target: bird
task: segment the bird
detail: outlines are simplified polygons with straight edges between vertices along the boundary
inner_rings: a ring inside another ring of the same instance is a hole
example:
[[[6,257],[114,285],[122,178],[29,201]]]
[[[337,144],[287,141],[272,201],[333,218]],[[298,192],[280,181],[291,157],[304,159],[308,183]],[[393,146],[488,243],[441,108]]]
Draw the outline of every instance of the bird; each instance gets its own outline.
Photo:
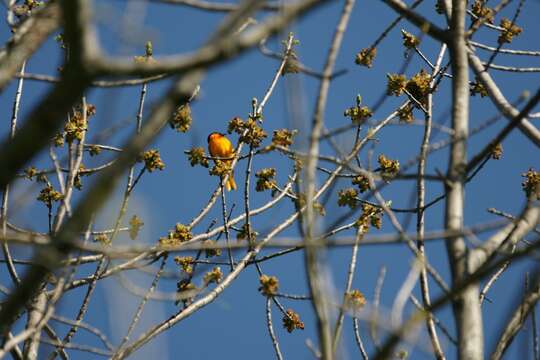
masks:
[[[232,157],[235,153],[233,144],[231,142],[224,134],[217,132],[211,132],[208,137],[208,146],[209,152],[211,156],[218,157]],[[227,191],[236,190],[237,186],[234,179],[232,170],[228,178],[227,183],[225,184]],[[224,160],[229,165],[233,160]]]

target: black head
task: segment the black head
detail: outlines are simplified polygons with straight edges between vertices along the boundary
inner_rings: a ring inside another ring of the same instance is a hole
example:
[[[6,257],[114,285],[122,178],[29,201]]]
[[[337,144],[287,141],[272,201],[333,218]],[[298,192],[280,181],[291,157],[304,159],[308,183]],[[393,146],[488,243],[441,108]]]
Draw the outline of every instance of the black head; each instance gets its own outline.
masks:
[[[217,135],[221,136],[225,136],[224,134],[217,132],[213,132],[209,134],[207,140],[208,144],[209,143],[212,137]]]

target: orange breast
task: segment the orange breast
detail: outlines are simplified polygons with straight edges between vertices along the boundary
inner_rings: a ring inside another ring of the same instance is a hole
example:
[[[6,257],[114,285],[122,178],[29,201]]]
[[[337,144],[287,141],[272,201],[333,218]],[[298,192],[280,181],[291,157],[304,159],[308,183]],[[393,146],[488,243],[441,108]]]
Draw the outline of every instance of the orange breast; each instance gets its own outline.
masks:
[[[216,139],[212,139],[209,143],[209,151],[212,156],[223,157],[231,156],[233,153],[233,148],[232,144],[227,138],[223,137]]]

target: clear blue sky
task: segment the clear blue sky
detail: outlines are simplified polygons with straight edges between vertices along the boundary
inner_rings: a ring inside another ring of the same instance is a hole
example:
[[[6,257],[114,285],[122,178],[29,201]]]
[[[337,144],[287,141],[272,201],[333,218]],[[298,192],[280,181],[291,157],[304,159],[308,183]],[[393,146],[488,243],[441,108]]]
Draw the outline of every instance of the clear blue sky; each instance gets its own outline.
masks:
[[[206,137],[211,130],[225,132],[228,120],[235,116],[246,117],[253,97],[262,97],[279,63],[254,49],[234,61],[212,69],[202,83],[200,97],[192,106],[194,122],[188,134],[180,134],[166,128],[152,147],[158,148],[166,165],[165,171],[144,175],[134,192],[126,220],[136,213],[146,224],[137,241],[153,244],[178,222],[187,224],[206,202],[217,181],[202,167],[191,168],[183,151],[193,146],[206,146]],[[265,322],[265,298],[258,293],[258,274],[251,266],[213,303],[177,325],[133,355],[134,359],[158,358],[211,359],[275,358]],[[138,1],[103,1],[95,1],[101,44],[111,53],[127,55],[143,54],[145,42],[152,39],[156,56],[194,50],[206,40],[223,15],[182,7]],[[353,57],[362,48],[367,47],[397,15],[380,1],[359,2],[355,6],[335,68],[349,71],[331,83],[325,122],[330,129],[349,124],[342,111],[353,105],[357,94],[361,94],[365,105],[372,106],[385,90],[387,73],[398,72],[404,60],[399,28],[417,34],[417,29],[405,21],[397,26],[380,45],[373,69],[357,67]],[[492,207],[517,215],[524,204],[520,175],[530,167],[539,167],[537,149],[517,130],[505,140],[503,160],[490,162],[466,189],[466,225],[496,220],[486,209]],[[371,302],[377,275],[382,266],[388,267],[382,294],[382,305],[389,309],[414,257],[405,246],[360,247],[353,288],[360,289]],[[117,279],[111,278],[99,285],[85,321],[101,329],[117,344],[124,335],[139,300],[121,287]],[[118,134],[107,140],[106,144],[119,145],[133,129],[140,87],[110,89],[93,89],[87,94],[89,101],[97,106],[97,114],[90,122],[90,136],[117,123],[126,124]],[[290,27],[300,41],[296,49],[301,61],[311,69],[322,69],[343,2],[334,2],[315,11]],[[486,352],[492,349],[493,341],[517,293],[524,287],[523,274],[532,263],[522,262],[504,274],[488,294],[493,301],[484,305]],[[311,121],[319,81],[302,75],[290,75],[282,79],[264,111],[266,131],[292,126],[287,111],[285,82],[298,81],[303,91],[305,119]],[[281,327],[281,316],[277,308],[273,308],[275,330],[285,359],[311,359],[305,343],[308,338],[316,342],[315,322],[308,302],[283,300],[284,305],[300,313],[307,329],[289,334]],[[373,154],[384,153],[404,164],[418,153],[423,128],[416,126],[390,126],[380,133]],[[278,276],[283,293],[307,294],[302,253],[294,253],[262,265],[265,273]],[[44,205],[31,203],[40,189],[21,180],[15,187],[12,201],[19,196],[29,202],[12,214],[15,224],[46,232],[47,214]],[[540,1],[527,1],[517,22],[525,31],[507,48],[539,50]],[[492,72],[509,101],[515,101],[524,90],[535,91],[540,83],[540,75],[532,73],[516,74]],[[28,62],[27,72],[53,75],[62,55],[57,44],[51,40]],[[175,313],[179,309],[170,303],[149,301],[135,335]],[[343,289],[351,249],[331,249],[326,255],[338,293]],[[253,220],[255,229],[263,234],[289,216],[294,207],[288,199],[280,205]],[[449,127],[450,83],[445,79],[434,101],[434,120]],[[407,207],[415,183],[408,181],[387,186],[382,193],[396,207]],[[473,97],[471,101],[470,127],[475,128],[497,112],[488,98]],[[50,85],[27,80],[22,101],[21,120],[39,100]],[[281,155],[265,155],[254,160],[254,170],[269,166],[277,167],[280,185],[286,181],[290,165]],[[433,242],[426,247],[430,262],[449,280],[448,265],[443,242]],[[74,318],[85,290],[81,288],[68,294],[57,309],[60,314]],[[12,83],[0,96],[3,121],[0,130],[3,137],[7,132],[16,82]],[[470,140],[469,154],[474,154],[508,122],[503,119]],[[98,221],[97,228],[111,227],[124,186],[123,180],[115,196]],[[343,336],[344,358],[360,357],[354,341],[350,317],[346,317]],[[427,211],[427,230],[441,229],[445,207],[440,203]],[[164,93],[170,80],[149,84],[145,114]],[[446,172],[448,154],[444,149],[428,159],[427,173]],[[321,227],[329,225],[348,210],[338,207],[334,195],[328,203]],[[531,333],[525,331],[518,336],[508,353],[508,358],[522,358]],[[504,65],[539,66],[538,58],[525,57],[516,59],[499,54],[494,63]],[[411,359],[431,358],[421,350],[430,348],[426,332],[422,329],[420,346],[409,350]],[[373,117],[378,120],[386,117],[403,99],[389,98]],[[425,36],[421,49],[433,62],[439,46]],[[242,191],[227,193],[229,204],[236,203],[235,214],[243,212]],[[213,218],[221,219],[219,201],[207,218],[193,232],[203,232]],[[433,10],[431,1],[418,8],[441,26],[444,19]],[[496,47],[496,34],[482,29],[476,39]],[[78,343],[98,345],[95,338],[80,330],[72,341]],[[152,277],[143,273],[129,274],[143,289],[149,286]],[[405,73],[409,76],[426,67],[416,55]],[[428,182],[427,201],[444,191],[439,183]],[[455,333],[449,307],[436,314]],[[84,160],[87,168],[107,162],[108,154]],[[252,191],[254,206],[268,201],[271,195]],[[176,281],[162,279],[159,291],[174,291]],[[33,163],[39,168],[50,167],[46,151]],[[237,166],[237,181],[241,189],[246,162]],[[455,350],[441,334],[449,359],[455,358]],[[337,139],[346,150],[352,141],[350,134]],[[361,333],[369,351],[374,349],[364,326]],[[16,258],[28,258],[28,248],[16,248]],[[298,236],[296,223],[281,234],[287,236]],[[381,233],[394,232],[388,220],[384,218]],[[3,43],[10,35],[4,23],[0,28]],[[514,1],[503,13],[510,18],[517,5]],[[0,271],[2,284],[9,284],[6,269]],[[281,48],[279,41],[272,40],[267,45],[277,51]],[[335,190],[351,186],[347,180],[339,181]],[[83,268],[83,274],[94,272],[94,264]],[[323,145],[320,152],[331,155],[330,146]],[[433,141],[444,139],[446,134],[437,132]],[[94,358],[79,351],[76,358]],[[177,271],[171,258],[167,270]],[[64,334],[66,326],[58,325],[59,334]],[[117,243],[131,242],[125,235]],[[432,282],[433,294],[440,293]],[[486,52],[477,51],[486,60]],[[343,235],[353,235],[353,229]]]

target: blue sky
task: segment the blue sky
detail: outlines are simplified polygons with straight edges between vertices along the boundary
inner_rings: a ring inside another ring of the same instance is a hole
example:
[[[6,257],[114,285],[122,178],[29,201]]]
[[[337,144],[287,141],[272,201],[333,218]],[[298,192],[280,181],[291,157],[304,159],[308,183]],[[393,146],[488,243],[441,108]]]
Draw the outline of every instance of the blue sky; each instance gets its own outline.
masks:
[[[212,131],[225,132],[228,120],[235,116],[246,117],[253,97],[262,98],[279,64],[253,49],[235,60],[212,69],[201,84],[201,95],[192,105],[194,124],[186,135],[166,128],[152,146],[159,149],[166,166],[164,171],[144,175],[134,192],[126,220],[136,213],[146,224],[137,241],[153,244],[178,222],[187,224],[206,202],[218,181],[203,168],[190,166],[184,151],[193,146],[206,146],[206,135]],[[258,275],[251,266],[213,303],[177,325],[133,355],[133,359],[154,357],[195,359],[222,358],[250,358],[273,359],[274,355],[265,322],[265,298],[258,293]],[[152,40],[156,56],[194,50],[204,42],[224,15],[184,7],[138,1],[95,1],[101,45],[110,53],[125,55],[143,54],[145,41]],[[364,104],[372,106],[385,90],[387,73],[398,72],[404,60],[399,28],[417,34],[416,28],[405,22],[400,23],[381,44],[372,70],[354,65],[354,56],[362,48],[368,47],[397,15],[380,1],[356,2],[335,69],[346,69],[348,73],[332,81],[324,123],[330,129],[346,125],[350,121],[342,112],[353,105],[357,94],[361,94]],[[503,160],[489,162],[479,175],[466,187],[466,225],[496,220],[486,209],[492,207],[518,215],[524,204],[520,175],[530,167],[538,167],[538,149],[516,130],[505,140]],[[389,309],[414,257],[405,246],[386,245],[378,247],[361,247],[353,287],[362,291],[370,302],[380,267],[387,266],[386,279],[382,292],[382,306]],[[312,69],[321,70],[343,2],[333,2],[316,10],[294,24],[278,38],[269,41],[268,46],[276,51],[289,30],[301,41],[296,50],[301,61]],[[97,115],[90,121],[90,136],[119,122],[126,124],[105,143],[118,146],[133,131],[140,87],[110,89],[91,89],[87,100],[97,106]],[[110,278],[97,288],[86,321],[104,331],[116,345],[121,340],[139,300],[120,286],[118,279]],[[319,81],[301,74],[282,78],[264,111],[264,128],[270,135],[275,128],[292,127],[286,100],[295,85],[302,89],[300,106],[307,121],[311,120]],[[533,262],[522,262],[506,272],[487,295],[493,302],[484,304],[486,351],[492,349],[494,339],[524,281],[524,273]],[[300,314],[307,329],[289,334],[281,327],[281,316],[277,308],[273,308],[275,331],[286,359],[312,358],[304,340],[317,341],[311,307],[308,302],[284,300],[284,304]],[[383,153],[404,163],[418,153],[423,128],[418,126],[389,126],[382,131],[373,147],[374,156]],[[278,276],[283,293],[307,294],[302,253],[297,252],[263,264],[264,273]],[[31,202],[40,190],[26,181],[18,181],[11,199],[26,198],[27,203],[12,214],[15,224],[46,232],[47,214],[45,206]],[[538,50],[540,2],[532,0],[525,4],[517,23],[526,30],[508,48]],[[535,92],[540,82],[540,75],[534,73],[514,74],[491,72],[506,97],[514,102],[524,90]],[[57,44],[51,40],[28,63],[27,72],[54,74],[62,56]],[[263,235],[290,215],[294,208],[288,199],[268,212],[253,218],[253,227]],[[351,249],[329,249],[326,256],[338,293],[343,288]],[[135,335],[179,310],[172,303],[149,301]],[[434,100],[434,120],[450,127],[450,82],[444,80]],[[389,185],[381,193],[397,207],[407,207],[414,182],[408,181]],[[279,184],[285,183],[291,164],[283,156],[272,154],[255,158],[253,168],[277,167]],[[488,98],[472,97],[470,127],[475,128],[497,112]],[[21,120],[51,85],[26,80],[22,101]],[[427,244],[429,261],[449,280],[447,260],[443,241]],[[111,227],[125,185],[123,181],[110,203],[106,205],[96,224],[97,229]],[[502,119],[469,141],[469,155],[478,152],[508,121]],[[74,317],[85,289],[74,290],[62,300],[57,311],[66,317]],[[7,131],[16,83],[12,82],[0,96],[4,121],[0,131],[4,137]],[[346,317],[343,335],[343,358],[358,358],[350,317]],[[426,213],[427,230],[441,229],[445,207],[441,201]],[[330,199],[320,225],[323,229],[348,210],[337,206],[335,193]],[[427,173],[446,172],[448,153],[444,149],[428,158]],[[149,84],[145,115],[166,90],[171,80]],[[509,349],[508,358],[521,358],[531,332],[522,332]],[[515,58],[499,55],[494,62],[503,65],[538,66],[538,58]],[[390,97],[374,115],[377,120],[385,118],[404,100]],[[433,61],[440,46],[425,36],[420,49]],[[420,11],[442,27],[444,19],[433,10],[431,1],[419,6]],[[222,219],[219,201],[206,218],[193,232],[203,232],[213,218]],[[242,191],[227,193],[228,204],[236,203],[235,214],[243,212]],[[96,338],[80,330],[72,341],[97,346]],[[482,29],[477,39],[496,47],[496,33]],[[128,273],[143,288],[147,288],[153,278],[145,273]],[[415,55],[405,74],[410,76],[427,66]],[[440,183],[428,182],[427,201],[444,192]],[[436,314],[455,333],[449,307]],[[109,157],[105,154],[83,160],[87,167],[105,163]],[[265,203],[271,195],[253,192],[253,207]],[[46,151],[32,163],[39,168],[50,167]],[[175,280],[162,279],[159,291],[174,291]],[[420,346],[409,350],[412,359],[429,358]],[[337,139],[346,150],[353,140],[350,133]],[[237,166],[237,183],[242,185],[246,162]],[[16,258],[29,258],[29,248],[16,248]],[[297,224],[282,232],[281,236],[298,236]],[[364,326],[361,334],[371,353],[372,343]],[[504,11],[505,16],[511,17],[518,4],[514,1]],[[384,218],[381,233],[394,232],[388,220]],[[422,329],[420,336],[424,348],[430,348],[426,332]],[[5,42],[9,35],[6,24],[0,27],[0,35]],[[444,340],[449,358],[455,358],[455,349]],[[335,190],[351,186],[349,181],[340,179]],[[94,271],[94,264],[82,268],[81,276]],[[332,154],[328,144],[322,144],[321,153]],[[3,284],[8,284],[7,270],[1,270]],[[447,134],[435,134],[433,141],[445,139]],[[131,243],[127,236],[121,236],[117,243]],[[178,271],[170,258],[167,270]],[[57,325],[60,335],[67,331],[65,326]],[[77,358],[94,358],[79,351]],[[434,294],[439,294],[435,284],[430,283]],[[360,154],[364,162],[367,157],[367,149]],[[484,60],[488,54],[477,50]],[[353,235],[352,229],[343,235]]]

